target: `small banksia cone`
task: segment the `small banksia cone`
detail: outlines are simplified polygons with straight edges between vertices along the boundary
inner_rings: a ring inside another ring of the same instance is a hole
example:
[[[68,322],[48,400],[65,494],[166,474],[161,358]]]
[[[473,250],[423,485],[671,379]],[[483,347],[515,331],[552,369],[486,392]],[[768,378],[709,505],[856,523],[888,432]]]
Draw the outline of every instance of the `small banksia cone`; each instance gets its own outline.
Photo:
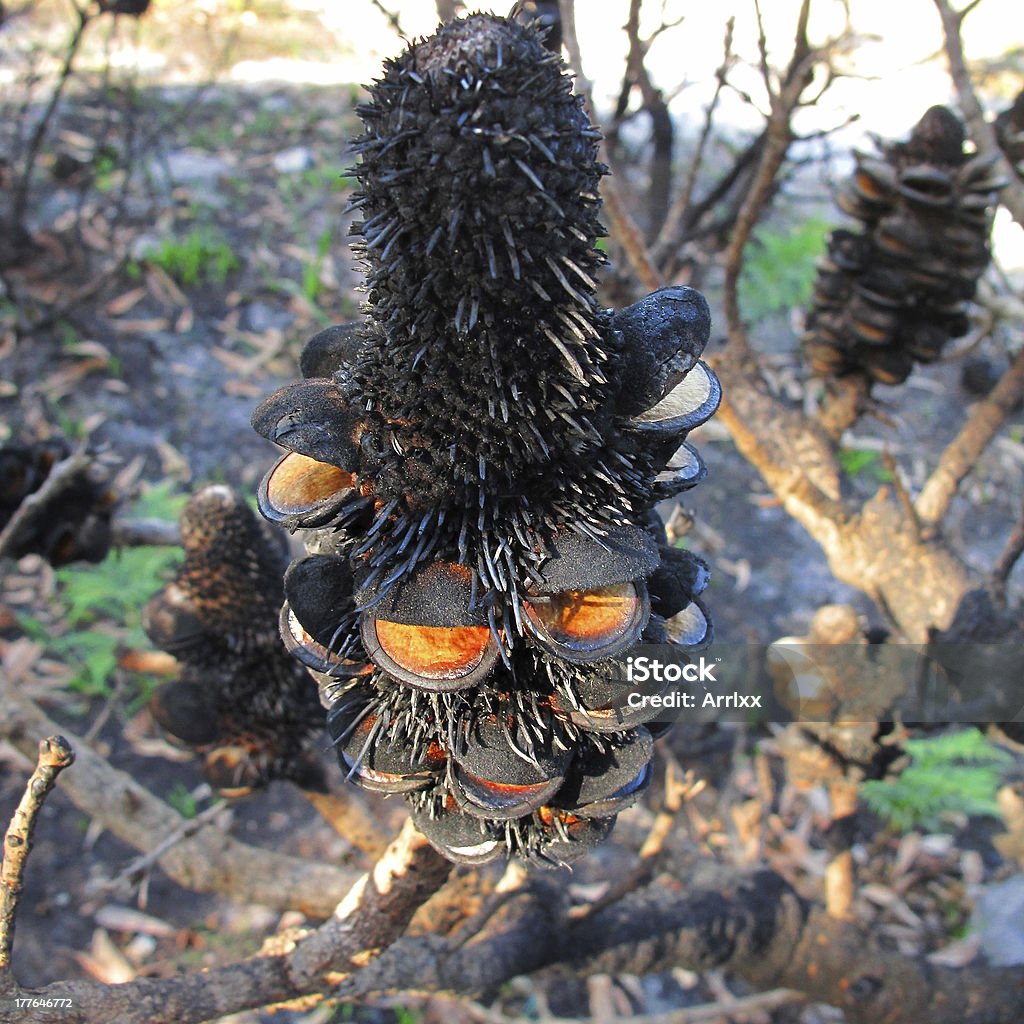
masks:
[[[856,154],[857,167],[836,198],[841,209],[859,224],[859,230],[837,229],[830,234],[827,253],[819,263],[803,346],[813,371],[824,378],[860,373],[872,381],[895,385],[906,379],[916,362],[935,361],[948,340],[965,334],[969,327],[965,309],[990,258],[987,242],[993,209],[1004,183],[993,170],[991,159],[964,153],[964,126],[947,108],[936,106],[926,112],[904,143],[877,142],[879,155]]]
[[[288,559],[283,537],[258,520],[242,499],[225,486],[205,486],[190,498],[180,518],[184,561],[173,580],[148,603],[144,611],[144,629],[156,646],[174,655],[183,666],[180,678],[157,689],[150,706],[155,719],[167,732],[202,758],[204,774],[212,786],[225,795],[240,796],[277,779],[288,779],[307,789],[322,791],[326,785],[315,745],[323,735],[324,714],[304,670],[281,649],[277,625],[283,594],[282,575]]]
[[[698,596],[709,580],[706,565],[686,552],[665,548],[663,530],[645,527],[653,503],[696,485],[706,468],[686,435],[717,408],[720,392],[716,377],[699,359],[711,329],[707,303],[691,288],[666,288],[617,313],[598,306],[595,276],[600,266],[597,138],[561,65],[533,27],[486,14],[452,22],[389,63],[359,112],[366,130],[356,144],[360,251],[366,266],[368,301],[364,322],[329,329],[309,341],[301,359],[304,381],[282,388],[255,410],[254,427],[286,450],[259,487],[260,508],[269,520],[306,532],[308,556],[290,566],[280,624],[286,646],[319,680],[338,759],[347,775],[368,789],[405,795],[420,829],[447,857],[477,864],[511,850],[549,861],[568,862],[607,836],[617,812],[635,800],[649,779],[653,743],[646,713],[623,708],[626,685],[617,680],[610,661],[643,640],[698,648],[710,641],[710,623]]]
[[[995,121],[996,136],[1000,146],[1016,172],[1019,178],[1024,179],[1024,89],[1018,95],[1012,105],[998,115]]]
[[[109,469],[98,456],[82,451],[73,456],[69,445],[62,439],[54,438],[29,444],[11,444],[0,447],[0,533],[3,537],[1,556],[19,558],[28,554],[39,554],[56,568],[77,561],[101,562],[111,547],[111,519],[118,501]]]

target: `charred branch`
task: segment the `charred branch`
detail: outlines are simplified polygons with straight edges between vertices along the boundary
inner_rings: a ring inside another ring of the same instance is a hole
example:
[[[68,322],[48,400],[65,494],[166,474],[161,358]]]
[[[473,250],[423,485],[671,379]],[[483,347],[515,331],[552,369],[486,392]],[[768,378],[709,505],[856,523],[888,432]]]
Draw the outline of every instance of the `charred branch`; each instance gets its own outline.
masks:
[[[329,915],[352,881],[352,873],[326,864],[312,864],[292,857],[248,846],[210,826],[194,835],[183,838],[159,857],[160,867],[179,884],[195,891],[211,891],[236,899],[284,909],[298,909],[312,917],[322,918]],[[182,830],[187,820],[71,734],[62,729],[77,752],[76,771],[66,778],[65,793],[81,810],[103,824],[106,829],[143,854],[152,851],[166,835]],[[28,757],[34,755],[37,735],[52,735],[60,730],[35,704],[8,686],[3,691],[5,711],[0,734]]]

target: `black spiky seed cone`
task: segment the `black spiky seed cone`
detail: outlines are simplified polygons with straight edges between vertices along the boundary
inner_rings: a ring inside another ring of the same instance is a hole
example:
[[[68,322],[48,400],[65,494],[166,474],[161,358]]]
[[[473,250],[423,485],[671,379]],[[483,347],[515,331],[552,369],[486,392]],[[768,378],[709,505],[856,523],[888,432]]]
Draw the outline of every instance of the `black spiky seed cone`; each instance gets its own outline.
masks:
[[[300,663],[290,658],[281,646],[277,625],[284,592],[282,582],[287,553],[282,536],[257,519],[243,499],[227,487],[212,484],[194,493],[179,518],[185,559],[174,577],[146,606],[143,623],[153,643],[176,656],[182,666],[181,678],[163,685],[153,696],[149,710],[167,733],[200,756],[208,782],[226,795],[240,795],[282,778],[314,791],[325,789],[325,777],[315,748],[323,732],[324,716],[315,688]]]
[[[906,379],[916,363],[938,359],[946,342],[968,331],[965,306],[989,260],[987,241],[993,208],[1004,183],[993,173],[990,159],[964,153],[964,125],[947,109],[939,106],[928,109],[905,142],[878,143],[879,156],[857,155],[857,167],[836,198],[842,210],[860,223],[860,231],[837,229],[830,235],[827,254],[819,263],[803,344],[813,372],[826,378],[862,373],[869,381],[895,385]]]
[[[386,65],[361,114],[357,236],[367,275],[366,319],[322,332],[310,341],[300,361],[304,379],[269,396],[253,414],[254,428],[286,450],[260,486],[260,508],[270,520],[304,532],[308,555],[288,571],[280,623],[285,644],[318,680],[341,770],[358,785],[404,796],[429,840],[451,859],[477,863],[510,851],[545,862],[571,862],[608,836],[616,812],[636,799],[649,776],[651,708],[623,713],[624,690],[609,663],[641,642],[668,642],[679,615],[704,615],[695,598],[707,585],[708,569],[691,555],[668,556],[653,504],[697,484],[707,470],[686,436],[717,409],[721,388],[700,357],[711,333],[708,305],[693,288],[664,288],[617,313],[597,305],[594,276],[600,266],[597,140],[560,62],[532,27],[487,14],[451,23]],[[678,646],[707,642],[711,627],[683,632]]]
[[[500,529],[542,494],[552,521],[599,523],[615,516],[596,498],[608,488],[595,477],[610,454],[600,428],[609,391],[605,376],[616,339],[594,297],[594,274],[601,263],[598,182],[605,169],[596,159],[597,137],[556,56],[546,51],[535,31],[505,19],[478,14],[449,25],[386,65],[383,77],[370,88],[371,102],[358,109],[367,130],[357,142],[360,222],[355,229],[367,271],[371,343],[355,374],[361,400],[388,424],[381,438],[376,492],[385,501],[395,498],[417,519],[432,505],[467,511]]]

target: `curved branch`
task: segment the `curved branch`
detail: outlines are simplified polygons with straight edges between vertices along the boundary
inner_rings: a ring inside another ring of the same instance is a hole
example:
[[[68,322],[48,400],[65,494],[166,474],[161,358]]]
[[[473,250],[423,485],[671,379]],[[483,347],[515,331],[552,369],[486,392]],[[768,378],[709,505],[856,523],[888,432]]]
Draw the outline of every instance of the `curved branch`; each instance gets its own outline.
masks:
[[[938,464],[925,484],[916,502],[915,508],[921,523],[934,527],[943,519],[961,483],[974,468],[978,459],[1005,421],[1024,397],[1024,349],[1022,349],[989,395],[974,406],[969,417],[957,436],[943,452]]]
[[[1024,975],[1016,968],[973,967],[958,969],[935,966],[923,958],[895,956],[853,923],[836,920],[821,909],[812,911],[782,877],[769,870],[723,877],[721,867],[705,865],[700,877],[674,891],[659,885],[637,892],[575,924],[568,917],[555,888],[539,885],[518,899],[488,933],[457,950],[434,937],[405,939],[341,987],[339,995],[357,999],[373,993],[410,989],[477,994],[492,989],[513,977],[547,967],[569,968],[578,973],[646,973],[682,967],[698,970],[724,969],[760,988],[779,986],[803,992],[810,998],[843,1009],[849,1024],[919,1024],[961,1024],[983,1010],[990,1024],[1016,1024],[1024,991]]]
[[[970,3],[963,11],[955,12],[946,0],[933,0],[941,18],[950,73],[957,91],[960,107],[978,152],[994,159],[996,169],[1008,182],[1000,198],[1018,224],[1024,227],[1024,187],[998,143],[993,125],[986,120],[968,71],[962,44],[961,29],[964,18],[975,5]]]
[[[74,762],[74,751],[62,736],[52,735],[38,744],[37,762],[5,836],[0,874],[0,974],[9,970],[17,907],[23,886],[23,877],[37,817],[45,799],[54,786],[60,773]]]
[[[357,875],[331,865],[310,862],[247,845],[217,830],[207,828],[184,839],[159,857],[160,867],[182,886],[200,892],[215,892],[231,899],[262,904],[277,909],[297,909],[311,917],[323,918],[329,915]],[[62,790],[81,809],[123,841],[146,854],[156,847],[165,836],[186,826],[188,821],[125,773],[114,768],[77,737],[54,724],[39,707],[7,685],[2,689],[5,713],[0,720],[0,735],[28,757],[34,757],[37,737],[63,732],[78,753],[75,771],[67,775]]]
[[[365,964],[402,934],[418,907],[445,882],[451,867],[408,822],[371,872],[358,880],[325,924],[302,937],[277,943],[283,947],[243,962],[180,977],[140,979],[113,987],[90,981],[56,983],[30,993],[34,1000],[70,1000],[70,1005],[53,1011],[28,1009],[18,1018],[28,1024],[96,1024],[146,1024],[158,1020],[189,1024],[330,990],[337,980]]]
[[[757,373],[743,360],[744,352],[731,349],[709,360],[722,381],[724,399],[716,418],[727,427],[741,454],[750,462],[781,501],[786,512],[801,523],[823,549],[834,576],[868,594],[881,604],[910,641],[926,642],[929,627],[945,628],[951,622],[961,597],[972,586],[965,567],[940,540],[922,541],[916,520],[884,488],[858,511],[847,507],[839,498],[839,472],[832,443],[821,427],[769,395]]]

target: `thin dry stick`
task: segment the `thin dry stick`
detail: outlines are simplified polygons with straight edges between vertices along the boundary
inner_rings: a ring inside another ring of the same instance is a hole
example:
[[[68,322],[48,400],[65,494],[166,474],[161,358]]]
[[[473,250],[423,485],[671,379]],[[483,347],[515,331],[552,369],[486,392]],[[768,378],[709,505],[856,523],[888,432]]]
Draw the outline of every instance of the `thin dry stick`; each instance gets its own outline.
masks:
[[[25,791],[12,819],[5,838],[2,865],[0,869],[0,972],[9,971],[18,903],[23,887],[24,871],[31,848],[32,838],[37,818],[46,797],[53,788],[60,773],[74,762],[74,751],[63,736],[55,735],[40,741],[36,766],[26,786]]]
[[[921,537],[921,525],[919,521],[913,504],[896,461],[890,450],[886,448],[881,455],[884,468],[890,475],[892,484],[898,500],[905,512],[908,520],[913,526],[917,537]]]
[[[11,210],[10,224],[21,227],[26,213],[33,170],[43,141],[64,90],[71,76],[76,58],[80,48],[85,30],[92,18],[87,7],[80,8],[74,4],[77,22],[67,45],[64,61],[46,107],[37,123],[28,144],[20,177],[15,187]]]
[[[751,235],[775,187],[776,180],[793,138],[791,117],[808,82],[808,72],[819,56],[808,44],[807,33],[810,0],[803,0],[799,13],[793,54],[782,83],[777,92],[773,91],[763,36],[761,40],[761,59],[766,89],[770,92],[771,110],[766,128],[765,143],[753,181],[738,213],[731,238],[723,258],[724,272],[723,303],[729,334],[729,344],[740,350],[749,349],[749,343],[743,326],[738,296],[739,280],[743,265],[745,251]]]
[[[272,851],[251,847],[218,830],[205,829],[177,843],[160,857],[160,867],[179,884],[194,891],[212,891],[240,902],[255,902],[279,909],[297,909],[312,917],[325,918],[352,883],[356,873],[328,864],[306,861]],[[171,807],[80,742],[73,734],[66,734],[78,753],[76,770],[66,781],[64,792],[83,811],[123,841],[144,853],[150,852],[168,832],[186,821]],[[35,754],[33,736],[53,734],[60,730],[34,703],[12,687],[0,686],[0,695],[5,713],[0,718],[0,736],[28,756]]]
[[[1024,349],[1022,349],[987,398],[977,403],[957,436],[943,452],[938,464],[919,495],[915,506],[918,518],[925,526],[937,526],[945,516],[961,483],[974,468],[979,457],[994,437],[1007,417],[1024,397]]]
[[[829,383],[828,390],[821,403],[817,415],[818,422],[830,438],[838,442],[847,429],[851,427],[869,407],[870,401],[871,381],[861,374],[852,374]]]
[[[124,881],[134,885],[141,880],[144,874],[157,864],[161,856],[176,845],[194,835],[224,812],[225,806],[224,801],[218,801],[184,822],[143,855],[130,862],[118,876],[105,885],[103,889],[114,889]]]
[[[999,145],[993,125],[986,119],[974,89],[963,51],[961,30],[964,19],[976,4],[972,2],[959,12],[953,10],[946,0],[933,0],[942,21],[950,73],[957,90],[960,107],[979,153],[995,158],[995,168],[1008,182],[1000,198],[1001,203],[1007,207],[1019,225],[1024,226],[1024,185],[1017,179],[1013,169]]]
[[[650,882],[659,857],[669,837],[675,828],[680,810],[706,788],[706,780],[698,780],[691,770],[684,771],[674,756],[666,751],[665,758],[665,790],[662,804],[638,854],[638,862],[616,883],[611,885],[607,891],[595,900],[580,907],[571,908],[568,912],[569,919],[577,920],[590,915],[616,902],[627,894]]]
[[[712,129],[715,115],[728,73],[734,61],[732,47],[735,18],[730,16],[726,25],[723,60],[715,73],[716,85],[714,93],[705,113],[704,123],[682,188],[672,203],[664,223],[651,249],[652,258],[658,266],[664,267],[667,260],[680,243],[680,235],[690,207],[706,148]]]
[[[993,583],[998,587],[1005,586],[1010,574],[1018,560],[1024,552],[1024,515],[1023,513],[1004,548],[992,572]]]
[[[613,178],[606,178],[601,187],[605,210],[611,222],[613,234],[623,247],[628,260],[644,289],[648,291],[656,290],[664,285],[664,281],[648,251],[641,231],[627,209]],[[591,118],[595,121],[590,82],[583,73],[581,54],[575,27],[575,6],[573,0],[558,0],[562,23],[563,42],[569,55],[569,63],[576,78],[577,91],[585,97]]]
[[[180,546],[181,542],[180,528],[178,524],[170,521],[152,518],[136,518],[132,519],[115,519],[112,524],[112,545],[116,548],[147,546]]]
[[[393,30],[397,35],[403,39],[407,38],[403,30],[397,13],[390,11],[378,0],[372,0],[373,4],[382,15],[387,19]]]
[[[324,993],[386,949],[402,934],[418,908],[443,884],[452,868],[408,822],[372,871],[360,878],[324,924],[300,937],[280,938],[260,955],[238,963],[172,978],[141,978],[115,987],[90,981],[58,982],[30,995],[67,1001],[55,1015],[28,1010],[20,1018],[31,1024],[61,1020],[67,1024],[90,1024],[97,1021],[115,1021],[119,1024],[149,1024],[157,1020],[190,1024],[311,994]]]

